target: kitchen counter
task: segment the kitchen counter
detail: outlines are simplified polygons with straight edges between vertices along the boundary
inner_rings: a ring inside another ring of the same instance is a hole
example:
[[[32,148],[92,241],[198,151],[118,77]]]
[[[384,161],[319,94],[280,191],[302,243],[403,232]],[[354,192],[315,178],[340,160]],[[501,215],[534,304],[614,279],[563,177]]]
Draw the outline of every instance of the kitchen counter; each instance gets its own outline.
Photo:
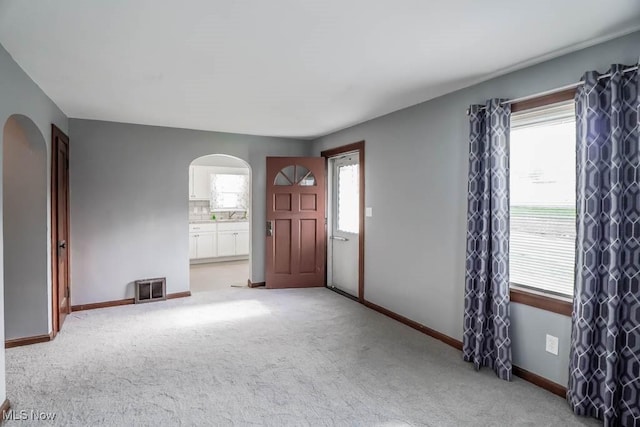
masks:
[[[212,220],[192,220],[188,222],[191,224],[207,224],[220,223],[241,222],[247,222],[249,221],[248,217],[247,219],[237,219],[233,218],[235,219]]]

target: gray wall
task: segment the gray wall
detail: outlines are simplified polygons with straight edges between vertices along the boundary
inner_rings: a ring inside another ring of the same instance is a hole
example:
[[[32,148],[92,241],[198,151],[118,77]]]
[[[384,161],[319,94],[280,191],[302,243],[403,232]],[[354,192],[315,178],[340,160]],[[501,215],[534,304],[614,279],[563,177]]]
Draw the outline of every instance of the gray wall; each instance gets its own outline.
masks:
[[[15,114],[24,115],[34,122],[46,142],[47,148],[47,169],[46,174],[49,186],[50,172],[51,123],[55,123],[59,128],[66,132],[68,131],[68,120],[61,110],[54,104],[13,60],[5,49],[0,44],[0,124],[3,128],[9,117]],[[4,341],[5,326],[4,305],[4,280],[0,279],[0,285],[3,289],[0,293],[0,342]],[[0,351],[0,402],[6,397],[5,378],[4,347]],[[47,280],[48,298],[50,298],[50,245],[47,243]],[[3,245],[0,256],[0,278],[4,275],[4,252],[12,249]],[[50,304],[47,304],[48,331],[51,327]],[[47,197],[47,219],[50,214],[50,206],[49,197]],[[47,233],[49,233],[50,224],[47,220]],[[1,229],[0,230],[0,240],[4,237]],[[29,263],[27,259],[22,262]]]
[[[72,119],[70,123],[71,239],[72,270],[71,279],[71,300],[73,305],[129,298],[134,296],[132,281],[152,277],[167,277],[167,293],[189,290],[188,227],[188,167],[195,158],[210,154],[225,154],[235,156],[248,162],[252,171],[252,281],[264,281],[265,166],[267,156],[302,156],[311,154],[311,143],[306,141],[126,124]]]
[[[47,202],[46,147],[45,140],[34,123],[23,115],[9,117],[3,129],[3,178],[2,188],[3,202],[4,258],[5,338],[10,339],[48,334],[49,305],[47,248],[49,240],[47,232]]]
[[[366,219],[365,288],[366,299],[457,339],[462,339],[468,147],[468,123],[465,111],[470,104],[481,103],[492,97],[516,98],[563,86],[578,81],[586,70],[606,70],[611,63],[635,64],[640,54],[640,32],[509,74],[338,132],[314,141],[314,152],[362,140],[366,140],[366,205],[373,207],[373,216]],[[513,337],[513,352],[515,364],[561,384],[567,384],[570,318],[512,303]],[[560,354],[556,357],[544,351],[546,333],[560,337]]]

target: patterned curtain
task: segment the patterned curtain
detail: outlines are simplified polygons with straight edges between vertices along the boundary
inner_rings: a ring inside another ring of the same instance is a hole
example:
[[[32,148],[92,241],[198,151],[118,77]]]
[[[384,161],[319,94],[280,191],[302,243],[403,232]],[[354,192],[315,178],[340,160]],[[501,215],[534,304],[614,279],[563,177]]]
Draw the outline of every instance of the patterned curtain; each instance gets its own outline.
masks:
[[[238,207],[241,209],[248,209],[249,205],[249,175],[242,175],[242,177],[239,181],[238,188],[237,187],[238,195]]]
[[[467,236],[463,354],[464,361],[473,362],[476,370],[483,366],[491,367],[499,377],[510,381],[512,377],[509,301],[509,149],[510,105],[502,105],[503,99],[492,99],[484,106],[475,105],[470,107],[470,139]]]
[[[623,73],[623,65],[613,65],[610,71],[611,76],[602,78],[595,72],[586,73],[583,86],[578,89],[576,96],[577,138],[577,237],[576,270],[568,401],[576,414],[592,416],[603,420],[605,426],[640,426],[640,146],[638,113],[640,101],[638,71]]]

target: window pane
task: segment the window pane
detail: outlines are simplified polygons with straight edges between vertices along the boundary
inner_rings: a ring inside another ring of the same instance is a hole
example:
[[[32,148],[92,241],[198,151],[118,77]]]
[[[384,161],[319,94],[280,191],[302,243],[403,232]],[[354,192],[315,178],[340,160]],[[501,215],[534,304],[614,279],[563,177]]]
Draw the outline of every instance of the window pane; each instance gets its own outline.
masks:
[[[279,172],[276,176],[275,180],[274,185],[279,186],[288,186],[292,185],[291,181],[281,172]]]
[[[233,174],[223,174],[217,173],[211,175],[211,201],[210,205],[211,209],[247,209],[248,205],[249,191],[248,185],[249,181],[247,175]]]
[[[215,174],[216,184],[216,189],[221,192],[233,192],[237,191],[243,185],[244,179],[244,175],[232,174]]]
[[[533,123],[512,127],[510,143],[510,283],[570,297],[573,293],[574,279],[576,227],[575,186],[576,164],[575,125],[572,105],[570,112],[564,118],[558,119],[557,107],[547,121],[541,120],[539,111]],[[511,125],[519,121],[515,114]]]
[[[296,182],[295,177],[295,165],[289,165],[282,169],[276,176],[275,180],[274,185],[281,186],[288,186],[292,185]]]
[[[311,171],[305,167],[300,165],[296,165],[296,183],[301,186],[315,186],[316,182],[315,177]]]
[[[306,167],[300,165],[296,165],[295,172],[295,182],[297,183],[304,179],[310,172]]]
[[[274,185],[281,186],[288,186],[296,184],[302,186],[316,186],[316,181],[314,175],[306,167],[299,165],[289,165],[279,171],[275,178]]]
[[[221,193],[220,196],[220,200],[221,206],[220,204],[219,208],[237,208],[238,206],[238,194],[236,193]]]
[[[308,174],[299,181],[299,185],[302,186],[314,186],[316,185],[316,181],[314,176],[310,171]]]
[[[338,180],[337,215],[338,230],[356,234],[359,232],[359,165],[353,165],[339,166],[337,176]]]

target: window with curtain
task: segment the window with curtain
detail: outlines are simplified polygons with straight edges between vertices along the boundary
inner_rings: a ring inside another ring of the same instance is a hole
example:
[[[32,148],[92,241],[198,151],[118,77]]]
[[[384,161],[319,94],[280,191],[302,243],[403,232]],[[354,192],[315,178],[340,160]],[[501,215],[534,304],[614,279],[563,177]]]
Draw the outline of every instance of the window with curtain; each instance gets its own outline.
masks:
[[[574,283],[576,227],[576,130],[574,101],[568,101],[533,109],[513,113],[511,119],[510,148],[510,280],[512,285],[558,296],[569,297],[573,295]]]
[[[246,210],[248,203],[248,176],[237,174],[225,174],[217,173],[211,175],[211,210],[222,210],[226,209],[233,210]]]

